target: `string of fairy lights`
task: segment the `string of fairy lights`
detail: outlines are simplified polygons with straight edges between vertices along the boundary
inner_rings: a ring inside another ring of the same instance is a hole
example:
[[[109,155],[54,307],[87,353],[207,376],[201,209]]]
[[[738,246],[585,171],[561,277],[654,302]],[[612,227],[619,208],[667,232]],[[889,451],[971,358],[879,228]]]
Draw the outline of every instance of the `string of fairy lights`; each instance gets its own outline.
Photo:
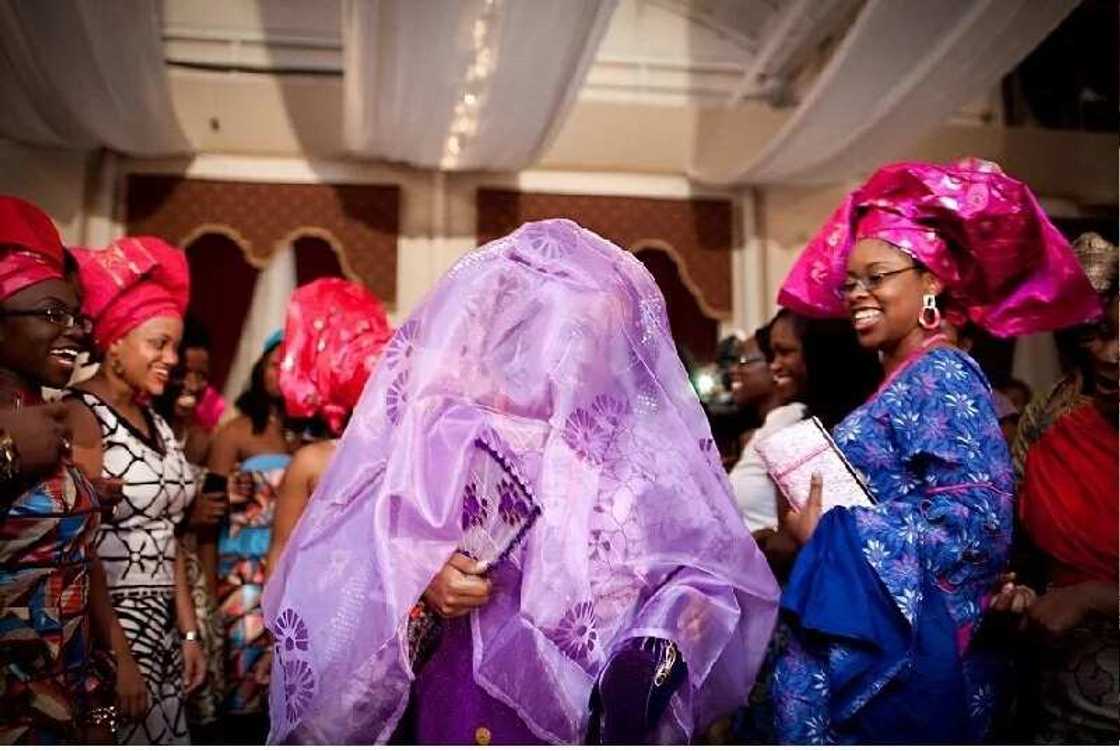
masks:
[[[462,162],[462,156],[470,141],[477,134],[479,115],[488,91],[490,80],[496,69],[500,19],[504,0],[483,0],[481,9],[471,25],[471,59],[457,95],[449,130],[444,144],[440,165],[443,170],[455,169]]]

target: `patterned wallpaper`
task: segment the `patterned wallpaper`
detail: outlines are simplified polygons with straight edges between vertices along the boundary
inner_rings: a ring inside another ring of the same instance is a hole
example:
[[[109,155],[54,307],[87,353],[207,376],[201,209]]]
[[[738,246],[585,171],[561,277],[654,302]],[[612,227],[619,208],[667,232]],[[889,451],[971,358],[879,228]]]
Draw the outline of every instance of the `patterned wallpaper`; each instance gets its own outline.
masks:
[[[732,316],[732,276],[733,210],[730,200],[712,199],[666,199],[641,197],[529,193],[480,187],[477,196],[477,233],[480,244],[503,236],[524,222],[556,217],[567,217],[623,247],[635,251],[646,245],[667,251],[677,262],[682,280],[695,297],[706,315],[716,319]]]
[[[164,175],[130,175],[127,182],[126,223],[128,234],[154,234],[182,247],[206,232],[218,232],[231,237],[254,265],[263,265],[279,244],[307,235],[324,238],[343,254],[344,265],[390,307],[395,306],[397,278],[397,238],[399,233],[400,189],[394,185],[351,185],[264,183],[194,179]]]

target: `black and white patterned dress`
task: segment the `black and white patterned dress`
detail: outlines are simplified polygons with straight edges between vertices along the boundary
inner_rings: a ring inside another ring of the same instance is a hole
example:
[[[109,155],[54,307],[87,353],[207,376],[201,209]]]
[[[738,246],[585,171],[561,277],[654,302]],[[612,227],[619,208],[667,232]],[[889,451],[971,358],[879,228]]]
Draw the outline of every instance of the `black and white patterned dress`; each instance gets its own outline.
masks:
[[[118,744],[156,744],[191,743],[186,722],[182,677],[183,661],[174,603],[174,561],[177,547],[174,532],[195,492],[195,476],[169,425],[151,410],[145,408],[151,439],[146,438],[105,401],[88,392],[74,391],[74,395],[93,411],[100,427],[103,443],[103,477],[122,479],[124,496],[116,509],[112,523],[100,526],[96,548],[106,573],[110,599],[145,680],[152,703],[143,722],[122,724],[117,735]]]

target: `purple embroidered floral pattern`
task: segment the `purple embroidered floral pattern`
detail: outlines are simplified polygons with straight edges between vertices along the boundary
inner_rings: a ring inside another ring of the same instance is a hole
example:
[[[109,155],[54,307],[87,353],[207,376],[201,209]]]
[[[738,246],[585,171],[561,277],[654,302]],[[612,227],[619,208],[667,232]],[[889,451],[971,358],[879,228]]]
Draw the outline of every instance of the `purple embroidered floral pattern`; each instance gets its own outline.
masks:
[[[595,465],[601,464],[606,460],[608,451],[615,442],[631,416],[630,402],[625,397],[617,397],[607,394],[601,394],[593,399],[588,408],[577,408],[567,418],[562,436],[569,447],[586,462]]]
[[[386,346],[384,357],[386,362],[390,368],[395,368],[401,363],[409,359],[413,351],[413,347],[419,328],[419,323],[414,319],[409,319],[395,334]]]
[[[409,372],[405,371],[396,376],[386,393],[386,412],[389,419],[394,425],[398,423],[407,405],[407,399],[406,386]]]
[[[592,560],[599,561],[606,560],[606,557],[610,554],[612,547],[609,534],[604,530],[599,529],[591,531],[589,545],[589,556]],[[596,511],[602,511],[598,507]]]
[[[294,610],[289,608],[283,611],[277,620],[274,632],[277,644],[284,652],[307,651],[309,644],[309,636],[307,628],[304,622]]]
[[[315,691],[315,678],[309,664],[302,660],[289,660],[282,663],[284,675],[284,691],[286,699],[286,717],[289,724],[294,726],[301,717]]]
[[[569,248],[578,242],[578,235],[574,227],[563,223],[552,223],[548,225],[534,225],[526,227],[521,235],[533,251],[550,260],[559,258],[567,253]]]
[[[586,666],[596,649],[598,637],[594,604],[589,601],[582,601],[568,609],[558,625],[553,631],[552,639],[569,657]]]
[[[630,412],[629,405],[625,398],[618,398],[604,394],[595,398],[591,405],[592,411],[603,423],[613,429],[620,427]]]
[[[577,408],[567,417],[562,435],[568,446],[583,460],[592,464],[598,464],[602,462],[605,439],[602,429],[596,419],[588,412],[581,408]]]
[[[500,701],[542,741],[577,743],[583,738],[591,689],[613,644],[632,633],[657,633],[694,658],[692,684],[664,717],[656,738],[685,743],[694,729],[730,712],[749,689],[776,613],[778,591],[764,559],[735,513],[728,486],[696,451],[696,440],[711,433],[666,329],[655,281],[632,255],[565,219],[526,225],[509,237],[461,259],[414,310],[386,351],[308,504],[309,523],[298,526],[262,597],[270,628],[288,608],[298,613],[308,631],[308,651],[283,652],[271,687],[271,739],[278,743],[380,744],[391,739],[411,698],[437,715],[476,690],[501,689]],[[452,685],[453,695],[411,697],[408,650],[421,630],[409,618],[418,592],[457,550],[492,570],[496,596],[472,615],[470,642],[485,657],[471,670],[475,685]],[[323,577],[338,561],[344,577]],[[375,478],[363,468],[383,461]]]
[[[526,518],[530,511],[529,506],[522,497],[520,491],[514,483],[507,479],[502,479],[498,481],[499,504],[498,512],[501,518],[507,525],[513,526]]]
[[[701,452],[710,465],[715,466],[721,466],[722,462],[722,458],[720,455],[715,442],[713,438],[702,438],[698,440],[698,446]]]
[[[486,497],[478,492],[475,482],[466,483],[463,496],[463,506],[461,522],[463,530],[473,526],[482,526],[485,522],[490,502]]]

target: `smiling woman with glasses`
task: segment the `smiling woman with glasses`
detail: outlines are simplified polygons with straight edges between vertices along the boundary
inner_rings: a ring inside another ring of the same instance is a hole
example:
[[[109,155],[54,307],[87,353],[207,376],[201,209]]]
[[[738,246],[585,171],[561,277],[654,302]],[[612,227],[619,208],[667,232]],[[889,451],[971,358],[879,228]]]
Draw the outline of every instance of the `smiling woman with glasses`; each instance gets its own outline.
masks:
[[[87,317],[64,307],[51,306],[40,309],[22,310],[16,310],[0,308],[0,318],[27,317],[39,317],[60,328],[65,329],[77,328],[84,336],[88,336],[93,330],[93,321]]]
[[[756,710],[778,743],[979,743],[985,739],[998,697],[998,655],[974,639],[990,594],[1007,560],[1012,524],[1012,470],[985,376],[971,357],[950,345],[940,326],[946,304],[992,334],[1006,337],[1079,323],[1099,314],[1099,304],[1070,247],[1045,216],[1027,187],[988,162],[968,160],[947,166],[909,162],[882,168],[848,197],[798,259],[782,287],[779,302],[806,316],[848,319],[863,347],[880,355],[887,377],[875,395],[836,426],[833,437],[849,462],[865,479],[877,502],[873,506],[847,507],[842,500],[822,515],[822,498],[838,492],[814,481],[806,506],[783,516],[782,526],[801,546],[782,599],[783,619],[775,645],[769,696]]]
[[[860,275],[849,272],[846,279],[840,286],[840,292],[845,295],[852,295],[861,289],[865,292],[870,293],[876,291],[888,280],[896,275],[911,271],[924,271],[919,265],[911,265],[902,268],[886,271],[880,270],[872,271],[865,275]]]
[[[80,302],[74,258],[66,252],[50,219],[38,209],[16,198],[0,196],[0,409],[6,418],[30,420],[49,448],[41,449],[0,430],[0,733],[0,745],[29,744],[111,743],[117,700],[111,667],[96,657],[95,641],[107,646],[122,634],[109,603],[94,541],[104,509],[96,489],[70,461],[63,408],[56,408],[51,419],[42,398],[42,388],[63,389],[70,380],[78,354],[85,349],[75,310]],[[129,660],[127,645],[118,640],[120,660]],[[40,414],[38,427],[32,413]]]

